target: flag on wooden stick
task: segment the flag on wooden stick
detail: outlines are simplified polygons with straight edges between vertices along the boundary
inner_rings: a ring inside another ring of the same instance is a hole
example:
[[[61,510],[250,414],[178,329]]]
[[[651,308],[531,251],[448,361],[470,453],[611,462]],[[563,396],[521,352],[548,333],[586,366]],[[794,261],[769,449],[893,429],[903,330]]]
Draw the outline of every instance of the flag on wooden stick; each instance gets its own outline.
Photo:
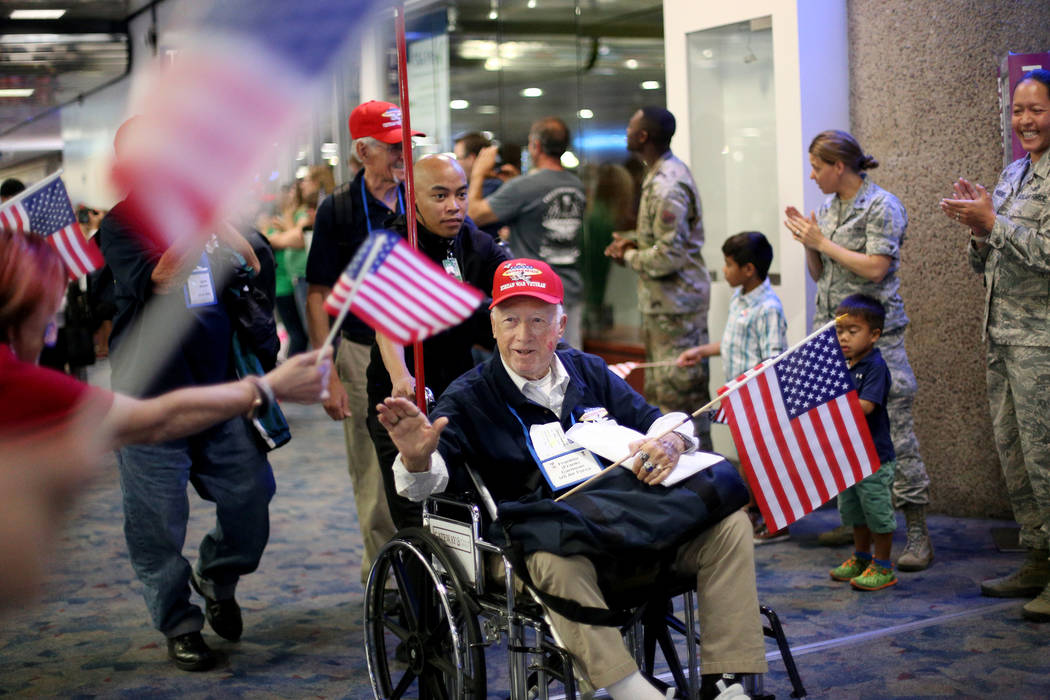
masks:
[[[443,269],[409,246],[398,234],[388,231],[378,231],[372,233],[359,250],[325,301],[324,307],[330,315],[339,316],[347,308],[375,329],[403,345],[422,340],[463,321],[480,305],[484,297],[480,291],[449,276]]]
[[[625,379],[638,367],[639,363],[635,362],[623,362],[607,366],[609,370],[618,377]]]
[[[875,472],[881,466],[832,322],[785,353],[754,368],[722,389],[729,395],[722,402],[740,458],[758,504],[771,532],[781,529],[820,506],[845,489]]]
[[[65,264],[71,279],[77,279],[105,265],[97,246],[84,237],[64,184],[60,177],[61,172],[56,172],[0,206],[0,226],[16,231],[41,235],[59,253]]]

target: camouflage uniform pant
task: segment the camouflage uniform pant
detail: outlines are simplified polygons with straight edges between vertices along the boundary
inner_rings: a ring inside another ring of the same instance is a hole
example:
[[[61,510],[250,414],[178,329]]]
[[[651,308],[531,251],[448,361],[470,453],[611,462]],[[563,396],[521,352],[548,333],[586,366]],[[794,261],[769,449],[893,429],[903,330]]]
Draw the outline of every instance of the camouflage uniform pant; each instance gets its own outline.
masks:
[[[1034,346],[1009,346],[990,343],[987,354],[987,380],[989,401],[995,439],[1010,502],[1016,520],[1020,526],[1020,543],[1028,548],[1047,549],[1050,526],[1050,396],[1046,393],[1050,382],[1050,348]]]
[[[706,360],[686,369],[673,366],[646,368],[645,391],[647,400],[656,405],[664,412],[679,411],[689,414],[710,401],[708,364]],[[648,362],[675,360],[682,351],[708,342],[708,334],[706,312],[685,314],[642,314],[642,332]],[[701,449],[710,450],[710,421],[707,415],[694,419],[695,432],[700,441]]]
[[[886,407],[890,423],[891,439],[895,450],[897,467],[893,487],[894,507],[899,509],[906,505],[925,505],[929,503],[929,478],[919,451],[919,444],[914,431],[912,406],[917,390],[917,381],[908,360],[905,349],[905,331],[901,329],[882,336],[876,345],[888,367],[892,381]]]

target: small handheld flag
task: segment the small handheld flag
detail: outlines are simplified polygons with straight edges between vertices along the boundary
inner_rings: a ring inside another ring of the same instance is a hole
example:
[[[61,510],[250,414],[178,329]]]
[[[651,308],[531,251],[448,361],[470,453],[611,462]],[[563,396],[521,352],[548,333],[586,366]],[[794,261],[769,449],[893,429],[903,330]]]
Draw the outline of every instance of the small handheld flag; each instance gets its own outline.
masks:
[[[724,387],[722,403],[741,460],[757,502],[771,531],[779,530],[812,511],[842,491],[878,470],[880,463],[832,322],[777,358],[766,361]]]
[[[609,370],[615,375],[625,380],[638,366],[638,362],[623,362],[618,364],[609,365]]]
[[[0,226],[24,233],[40,234],[60,254],[72,279],[77,279],[96,269],[103,267],[105,263],[97,246],[85,239],[59,171],[32,186],[0,206]]]
[[[388,231],[378,231],[372,233],[356,254],[325,301],[324,308],[330,315],[342,317],[348,309],[375,329],[403,345],[423,340],[466,319],[481,303],[484,297],[480,291],[451,277],[440,267],[412,248],[398,234]]]

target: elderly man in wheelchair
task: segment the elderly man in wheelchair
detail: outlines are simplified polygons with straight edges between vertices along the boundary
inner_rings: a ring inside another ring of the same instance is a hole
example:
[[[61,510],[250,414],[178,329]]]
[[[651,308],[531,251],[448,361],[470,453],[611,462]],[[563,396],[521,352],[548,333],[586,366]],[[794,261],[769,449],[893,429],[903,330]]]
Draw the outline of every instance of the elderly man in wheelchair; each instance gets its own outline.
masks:
[[[610,579],[663,561],[665,573],[695,579],[700,630],[701,697],[746,697],[738,682],[744,675],[767,672],[755,577],[752,535],[748,518],[740,510],[739,479],[730,467],[697,473],[706,481],[698,488],[660,485],[674,473],[682,454],[695,451],[691,420],[668,433],[685,415],[663,415],[608,369],[603,359],[558,344],[566,323],[561,280],[544,262],[521,259],[502,263],[495,276],[490,316],[498,350],[490,360],[459,378],[443,393],[429,419],[408,400],[389,398],[379,406],[380,418],[400,452],[393,468],[399,493],[418,502],[436,493],[477,490],[483,481],[489,502],[498,504],[498,521],[487,530],[510,539],[494,558],[508,562],[517,586],[539,592],[556,640],[569,652],[584,688],[605,689],[613,699],[641,700],[666,696],[642,674],[618,627],[580,622],[587,617],[571,613],[606,610]],[[552,499],[602,467],[594,455],[565,437],[566,431],[581,421],[612,421],[647,436],[629,444],[631,469],[616,469],[579,493],[586,498],[612,488],[609,501],[567,500],[568,508]],[[547,515],[560,522],[548,529]],[[455,636],[457,622],[445,624]],[[414,651],[403,662],[412,666]]]

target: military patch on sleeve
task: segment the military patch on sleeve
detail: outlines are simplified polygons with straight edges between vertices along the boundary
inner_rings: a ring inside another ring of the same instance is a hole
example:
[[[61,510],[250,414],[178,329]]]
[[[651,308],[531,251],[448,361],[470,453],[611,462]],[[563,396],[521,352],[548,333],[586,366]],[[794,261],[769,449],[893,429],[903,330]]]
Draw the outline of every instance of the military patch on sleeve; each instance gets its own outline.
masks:
[[[675,212],[670,208],[664,208],[661,213],[661,222],[665,225],[671,224],[675,221],[676,217]]]

